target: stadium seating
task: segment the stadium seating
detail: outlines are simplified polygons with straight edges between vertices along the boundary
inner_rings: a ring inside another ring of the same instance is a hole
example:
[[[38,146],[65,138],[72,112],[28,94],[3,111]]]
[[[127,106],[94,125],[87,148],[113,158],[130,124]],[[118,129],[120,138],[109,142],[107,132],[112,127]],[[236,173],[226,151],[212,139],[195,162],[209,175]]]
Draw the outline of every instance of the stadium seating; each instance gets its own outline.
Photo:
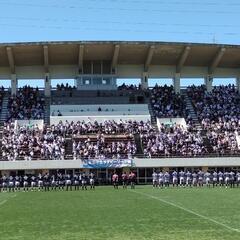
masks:
[[[17,95],[8,98],[8,113],[6,121],[1,129],[1,149],[0,154],[1,160],[7,161],[45,159],[55,160],[68,159],[89,159],[124,158],[143,157],[148,158],[171,157],[190,157],[235,155],[239,153],[240,116],[240,98],[239,94],[232,85],[226,86],[214,87],[212,92],[208,93],[204,86],[191,86],[187,88],[187,95],[191,102],[201,125],[201,129],[195,129],[189,120],[191,117],[186,106],[186,101],[183,95],[174,93],[173,87],[163,86],[156,86],[152,89],[142,91],[139,87],[123,85],[110,97],[117,99],[120,92],[128,92],[137,91],[146,97],[152,110],[152,117],[162,118],[166,117],[170,119],[176,117],[185,118],[187,126],[174,123],[170,125],[161,124],[157,127],[149,121],[127,120],[106,120],[101,122],[93,121],[61,121],[51,125],[45,122],[42,129],[39,125],[16,125],[15,119],[28,120],[43,119],[46,113],[45,100],[40,90],[26,86],[20,89]],[[78,91],[68,85],[57,86],[56,95],[66,91]],[[94,96],[98,92],[90,91],[85,93],[85,99],[89,99],[86,95]],[[0,92],[0,105],[1,107],[4,94],[4,88]],[[64,100],[70,96],[60,97]]]
[[[228,153],[229,154],[233,154],[239,152],[237,141],[237,135],[240,129],[240,96],[238,92],[233,85],[224,86],[214,87],[210,93],[207,92],[204,86],[197,87],[193,86],[187,88],[188,95],[192,100],[192,102],[200,122],[204,130],[206,130],[206,135],[209,140],[212,147],[212,152],[220,155]]]
[[[12,96],[9,98],[8,105],[8,110],[9,112],[7,118],[8,121],[11,121],[15,119],[43,119],[44,115],[44,98],[41,94],[38,88],[32,88],[28,86],[19,89],[18,93],[16,96]]]

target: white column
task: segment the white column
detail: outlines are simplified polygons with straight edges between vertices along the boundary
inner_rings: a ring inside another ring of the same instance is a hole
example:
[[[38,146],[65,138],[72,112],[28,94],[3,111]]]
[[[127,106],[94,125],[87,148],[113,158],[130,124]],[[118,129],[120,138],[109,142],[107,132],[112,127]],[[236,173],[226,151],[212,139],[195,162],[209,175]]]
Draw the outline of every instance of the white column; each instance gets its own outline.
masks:
[[[240,77],[239,75],[236,79],[236,87],[239,93],[240,93]]]
[[[205,77],[205,84],[207,91],[207,92],[211,92],[212,91],[213,77],[210,75],[209,75]]]
[[[141,81],[141,85],[142,89],[147,89],[148,87],[148,79],[149,75],[148,77],[148,72],[143,72],[142,75]]]
[[[175,93],[180,93],[180,73],[175,73],[175,75],[173,79],[173,84]]]
[[[45,97],[50,97],[51,95],[51,83],[50,74],[49,73],[45,73],[45,85],[44,89]]]
[[[75,81],[75,85],[78,90],[81,90],[81,88],[83,84],[83,80],[81,75],[80,74],[76,77]]]
[[[18,82],[16,74],[12,74],[11,77],[11,95],[16,95],[17,94]]]

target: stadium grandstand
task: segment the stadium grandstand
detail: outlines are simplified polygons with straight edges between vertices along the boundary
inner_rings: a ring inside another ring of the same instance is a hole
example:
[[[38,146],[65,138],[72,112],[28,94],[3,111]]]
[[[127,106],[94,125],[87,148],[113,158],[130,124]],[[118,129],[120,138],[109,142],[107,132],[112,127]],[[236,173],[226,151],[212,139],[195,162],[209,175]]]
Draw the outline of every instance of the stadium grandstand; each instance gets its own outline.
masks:
[[[116,167],[121,171],[135,171],[138,183],[147,183],[154,168],[159,167],[169,171],[182,168],[195,169],[221,169],[230,168],[239,169],[240,155],[240,76],[239,72],[240,46],[236,45],[154,42],[136,42],[80,41],[78,42],[48,42],[0,44],[0,81],[11,81],[11,88],[1,88],[0,97],[1,110],[0,117],[0,168],[2,174],[8,174],[13,171],[28,171],[37,172],[42,169],[53,172],[58,170],[75,172],[75,171],[92,169],[98,177],[105,181]],[[181,86],[181,78],[203,78],[206,83],[200,86]],[[213,78],[236,78],[236,84],[224,86],[213,86]],[[28,84],[19,88],[18,83],[23,78],[26,82],[43,79],[45,88],[33,88]],[[117,79],[141,79],[140,85],[117,85]],[[56,79],[74,79],[74,86],[60,84],[53,88],[50,84]],[[161,85],[161,78],[172,78],[172,86]],[[149,88],[149,79],[159,79],[159,84]]]

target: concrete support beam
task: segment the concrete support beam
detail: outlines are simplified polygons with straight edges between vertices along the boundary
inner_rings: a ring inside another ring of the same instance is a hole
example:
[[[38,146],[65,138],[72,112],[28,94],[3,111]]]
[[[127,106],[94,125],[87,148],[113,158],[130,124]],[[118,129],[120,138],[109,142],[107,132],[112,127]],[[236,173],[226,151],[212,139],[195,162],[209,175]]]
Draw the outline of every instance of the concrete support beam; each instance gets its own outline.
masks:
[[[49,59],[48,46],[44,45],[46,46],[43,46],[44,58],[44,68],[45,72],[49,72]]]
[[[44,91],[45,97],[50,97],[51,95],[51,82],[50,75],[49,73],[45,73],[44,89]]]
[[[12,96],[17,94],[18,82],[16,74],[11,74],[11,94]]]
[[[79,74],[82,74],[83,72],[83,65],[84,51],[84,45],[79,45],[79,49],[78,64],[78,70]]]
[[[180,93],[180,76],[181,78],[180,73],[176,73],[173,79],[173,84],[175,93]]]
[[[207,91],[207,92],[211,92],[213,87],[212,85],[213,83],[213,76],[211,75],[207,75],[209,76],[206,76],[204,80],[205,80],[205,84]]]
[[[153,45],[149,47],[148,53],[145,61],[144,70],[146,72],[148,72],[150,64],[151,64],[155,49],[155,46]]]
[[[239,93],[240,93],[240,77],[239,75],[236,79],[236,87]]]
[[[144,72],[142,73],[141,84],[141,88],[143,89],[147,89],[148,87],[148,76],[149,78],[148,72]]]
[[[189,55],[191,48],[188,46],[186,46],[183,51],[178,62],[176,67],[176,71],[177,73],[181,73],[181,71],[183,67],[185,62],[186,62],[187,58]]]
[[[116,70],[117,65],[118,61],[119,54],[120,50],[120,45],[115,45],[113,54],[111,66],[112,70],[112,72],[115,72]]]
[[[8,47],[6,48],[8,60],[11,73],[11,74],[15,74],[15,64],[13,52],[11,47]]]
[[[219,64],[226,50],[226,48],[220,48],[218,52],[212,61],[209,67],[208,71],[209,75],[212,75]]]

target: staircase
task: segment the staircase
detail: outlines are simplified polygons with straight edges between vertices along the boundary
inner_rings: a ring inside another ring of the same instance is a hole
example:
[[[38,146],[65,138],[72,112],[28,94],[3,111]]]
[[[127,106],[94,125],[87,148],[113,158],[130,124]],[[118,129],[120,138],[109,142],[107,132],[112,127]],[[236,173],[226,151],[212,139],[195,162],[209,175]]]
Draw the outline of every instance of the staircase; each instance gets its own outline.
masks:
[[[50,109],[51,99],[49,97],[45,97],[45,103],[44,118],[44,124],[48,124],[49,126],[50,122]]]
[[[5,93],[3,99],[2,106],[2,110],[0,114],[0,122],[2,126],[5,121],[6,121],[7,117],[8,110],[7,106],[8,108],[8,104],[9,94],[7,93]]]
[[[157,124],[157,119],[154,113],[151,103],[149,103],[148,106],[149,111],[151,118],[151,123],[153,128],[155,132],[159,132],[159,130]]]
[[[65,141],[66,139],[65,152],[65,159],[72,159],[73,157],[73,142],[71,138],[66,138]]]
[[[203,139],[203,143],[209,153],[213,152],[213,149],[212,145],[209,140],[206,134],[207,134],[207,130],[202,130],[201,133]]]
[[[192,102],[190,98],[187,94],[187,90],[182,88],[181,93],[184,97],[184,98],[186,105],[186,106],[189,111],[189,113],[192,119],[193,123],[195,129],[199,131],[202,131],[202,127],[200,123],[196,113],[192,104]]]
[[[141,141],[140,136],[139,134],[135,134],[134,137],[135,143],[137,148],[136,155],[142,155],[143,154],[143,150]]]

